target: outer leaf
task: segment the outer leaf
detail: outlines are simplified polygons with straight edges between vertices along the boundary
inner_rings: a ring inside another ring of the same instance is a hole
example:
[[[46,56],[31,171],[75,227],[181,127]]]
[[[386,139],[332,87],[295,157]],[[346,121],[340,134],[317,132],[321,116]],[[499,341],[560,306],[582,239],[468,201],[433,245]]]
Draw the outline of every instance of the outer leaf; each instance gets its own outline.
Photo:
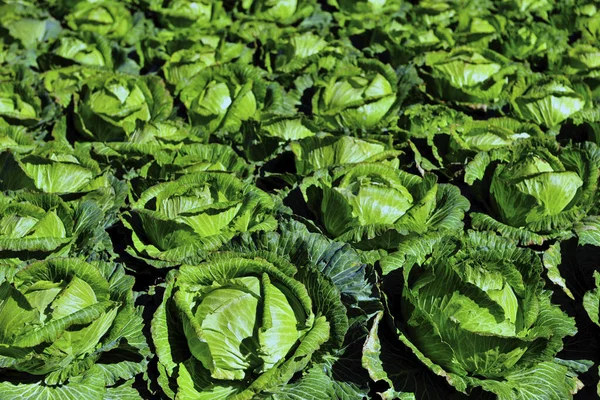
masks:
[[[584,295],[583,302],[583,306],[590,318],[595,324],[600,326],[600,272],[594,272],[594,276],[596,284],[596,288],[588,292]]]
[[[81,377],[70,382],[66,385],[58,387],[47,386],[40,382],[36,384],[13,384],[5,381],[0,383],[0,399],[7,400],[18,398],[29,399],[68,400],[80,400],[83,395],[86,399],[95,400],[102,400],[106,398],[106,390],[100,371],[96,370],[90,370]]]

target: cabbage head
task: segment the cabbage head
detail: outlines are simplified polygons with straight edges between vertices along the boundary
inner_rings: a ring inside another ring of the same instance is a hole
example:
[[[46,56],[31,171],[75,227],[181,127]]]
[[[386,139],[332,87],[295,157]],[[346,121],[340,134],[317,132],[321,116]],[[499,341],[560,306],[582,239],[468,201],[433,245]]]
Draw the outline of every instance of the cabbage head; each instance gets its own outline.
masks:
[[[473,225],[479,229],[495,230],[524,243],[539,243],[551,238],[567,238],[575,235],[579,237],[580,243],[600,244],[600,237],[596,228],[598,211],[594,208],[598,198],[598,186],[600,151],[596,145],[590,142],[580,145],[560,147],[553,141],[531,139],[511,148],[478,154],[467,167],[466,176],[467,183],[475,183],[482,199],[489,205],[492,212],[488,215],[473,213]],[[486,172],[492,178],[486,179],[482,177]],[[481,190],[486,190],[489,194],[485,196]]]
[[[336,168],[331,171],[321,170],[303,181],[301,187],[306,203],[315,216],[320,226],[329,237],[348,242],[361,249],[394,249],[401,242],[411,236],[424,234],[430,231],[461,229],[463,216],[469,204],[456,187],[438,183],[434,176],[428,175],[424,178],[405,172],[386,163],[360,163]]]
[[[112,396],[134,398],[140,397],[132,385],[136,376],[145,372],[150,353],[142,332],[143,324],[141,310],[135,307],[132,289],[134,278],[126,275],[122,266],[100,262],[92,264],[74,258],[56,258],[48,261],[35,262],[13,274],[0,283],[0,372],[2,376],[0,391],[2,398],[50,398],[102,400]]]
[[[317,90],[312,102],[313,114],[329,129],[369,130],[380,126],[385,127],[392,126],[394,121],[397,117],[395,113],[403,96],[399,95],[398,78],[394,70],[388,65],[375,60],[360,60],[356,62],[338,61],[327,75],[319,79]]]
[[[199,172],[185,175],[176,180],[158,184],[144,191],[136,202],[132,204],[131,211],[124,214],[123,221],[132,234],[132,242],[127,252],[157,267],[178,265],[182,263],[201,260],[205,252],[214,250],[237,234],[248,231],[273,230],[276,226],[276,220],[271,214],[276,204],[268,194],[249,184],[244,183],[236,177],[227,174],[215,172]]]
[[[227,64],[223,66],[215,66],[205,69],[181,89],[180,98],[188,112],[192,124],[201,128],[208,133],[220,131],[231,133],[239,130],[243,122],[252,119],[258,119],[265,99],[266,91],[266,85],[264,81],[264,72],[254,67],[236,64]]]
[[[524,120],[531,121],[548,128],[552,128],[557,126],[586,107],[588,103],[586,89],[582,92],[575,89],[565,77],[559,77],[555,76],[550,79],[533,80],[526,89],[519,85],[512,95],[512,104],[516,114]]]
[[[578,362],[562,360],[556,357],[563,347],[563,339],[577,332],[574,319],[566,315],[559,306],[552,303],[552,292],[545,289],[541,259],[534,251],[517,247],[514,242],[489,232],[470,232],[462,237],[442,238],[419,257],[407,253],[405,260],[391,256],[380,261],[384,270],[388,271],[382,291],[387,295],[393,329],[400,340],[430,369],[460,391],[466,393],[477,386],[496,395],[500,399],[572,398],[581,383],[577,379]]]
[[[427,52],[424,57],[424,66],[423,77],[427,84],[428,91],[436,96],[447,101],[476,104],[490,104],[501,103],[509,98],[506,92],[510,82],[509,78],[515,74],[517,67],[502,55],[491,50],[480,50],[468,47],[457,47],[450,51]]]
[[[346,369],[359,376],[361,372],[358,361],[344,351],[356,333],[364,329],[366,317],[351,318],[350,309],[359,310],[362,300],[369,299],[370,284],[366,280],[365,269],[356,253],[346,245],[332,242],[318,234],[310,233],[300,224],[286,222],[281,231],[244,234],[200,264],[182,266],[168,275],[164,298],[152,321],[152,334],[158,358],[159,383],[169,398],[221,399],[286,398],[363,398],[368,390],[363,381],[343,382],[340,375]]]
[[[77,129],[85,138],[97,141],[120,141],[128,138],[140,124],[160,121],[169,117],[173,106],[173,101],[163,81],[155,76],[136,77],[123,74],[112,74],[108,73],[92,77],[87,81],[74,100],[75,125]]]
[[[82,0],[73,5],[69,10],[70,12],[65,18],[66,22],[70,29],[81,32],[92,32],[114,40],[124,40],[131,32],[133,25],[133,17],[124,2],[107,0],[99,1],[92,1]]]

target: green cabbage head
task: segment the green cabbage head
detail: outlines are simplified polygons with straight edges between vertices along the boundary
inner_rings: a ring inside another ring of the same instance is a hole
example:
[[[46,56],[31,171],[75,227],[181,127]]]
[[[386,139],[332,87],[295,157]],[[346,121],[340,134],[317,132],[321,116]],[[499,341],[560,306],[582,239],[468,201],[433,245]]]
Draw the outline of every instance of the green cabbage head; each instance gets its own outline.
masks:
[[[138,124],[165,119],[169,116],[172,109],[172,99],[163,82],[160,78],[154,76],[136,77],[118,74],[104,74],[89,79],[75,99],[75,125],[79,132],[86,138],[98,141],[118,141],[126,139],[135,131]]]
[[[478,185],[479,191],[488,191],[490,207],[493,212],[488,215],[473,213],[473,224],[480,228],[498,230],[516,239],[526,242],[539,242],[548,237],[561,237],[576,234],[581,238],[597,236],[594,241],[600,240],[597,230],[585,228],[590,220],[586,215],[593,208],[598,195],[598,187],[600,151],[596,145],[589,143],[561,148],[554,142],[550,141],[528,140],[508,150],[493,151],[476,156],[474,162],[468,168],[469,183],[481,178],[487,173],[492,179],[483,179]]]
[[[259,0],[246,0],[242,2],[242,8],[247,11],[251,11],[254,15],[261,19],[270,20],[285,20],[293,16],[299,4],[303,0],[298,0],[276,1],[278,2]]]
[[[186,107],[192,123],[211,133],[218,131],[234,132],[240,129],[242,122],[258,116],[265,96],[266,90],[261,71],[253,67],[235,64],[227,64],[223,66],[217,66],[205,69],[180,91],[180,98]]]
[[[271,213],[275,206],[273,199],[266,193],[251,185],[244,183],[237,178],[228,174],[213,172],[200,172],[187,174],[176,180],[156,185],[144,191],[139,199],[132,206],[131,212],[124,215],[124,223],[132,232],[132,246],[127,250],[133,255],[141,258],[158,267],[175,265],[200,259],[204,251],[213,250],[239,233],[249,231],[273,230],[276,226],[276,221]]]
[[[128,34],[130,34],[133,26],[133,18],[123,2],[107,0],[99,1],[89,1],[83,0],[74,5],[65,19],[69,28],[75,31],[86,32],[93,32],[114,40],[118,40],[125,39]]]
[[[566,78],[562,77],[552,77],[551,80],[534,81],[525,91],[517,90],[513,95],[513,107],[516,113],[520,118],[531,121],[549,128],[555,127],[573,115],[585,108],[587,104],[586,97],[574,89]]]
[[[429,92],[444,100],[465,103],[496,103],[502,101],[505,96],[504,91],[509,82],[508,77],[515,72],[516,68],[507,58],[491,50],[480,50],[468,47],[457,47],[451,51],[444,51],[430,52],[425,55],[425,65],[432,71],[423,73]]]
[[[109,41],[100,35],[92,32],[79,35],[67,36],[61,37],[54,45],[50,53],[40,56],[41,62],[52,63],[63,66],[73,65],[71,64],[93,67],[105,68],[109,70],[113,70],[113,64],[112,49]],[[50,71],[57,68],[51,64],[46,69]]]
[[[9,258],[18,258],[25,261],[34,254],[36,258],[44,258],[51,255],[56,256],[67,254],[76,237],[74,230],[74,211],[56,195],[43,194],[27,192],[17,192],[14,196],[10,197],[0,194],[0,254],[10,254]]]
[[[281,1],[263,0],[243,0],[239,2],[238,11],[235,16],[240,19],[251,19],[259,21],[275,22],[281,25],[288,25],[309,16],[314,8],[314,0],[285,0]]]
[[[169,55],[162,69],[166,80],[173,85],[179,90],[185,87],[195,76],[208,67],[217,64],[223,64],[235,61],[241,64],[248,63],[251,59],[253,51],[242,43],[234,42],[230,42],[216,35],[202,34],[201,32],[191,36],[187,31],[176,36],[166,43]]]
[[[19,190],[24,189],[38,192],[62,195],[68,195],[72,201],[81,195],[97,191],[103,191],[110,192],[114,195],[123,190],[122,186],[109,172],[104,172],[98,163],[91,158],[88,150],[78,146],[76,150],[67,146],[62,146],[52,142],[38,146],[31,154],[19,154],[6,151],[0,154],[0,163],[4,166],[0,170],[0,190]]]
[[[396,168],[392,165],[369,163],[359,163],[338,168],[330,172],[323,170],[317,172],[314,177],[306,178],[301,187],[305,199],[309,208],[316,216],[323,229],[330,237],[349,242],[362,249],[382,248],[387,249],[394,249],[404,237],[411,234],[423,234],[429,230],[462,228],[462,217],[468,206],[468,202],[455,187],[437,184],[435,177],[430,175],[424,179]]]
[[[158,16],[158,20],[162,26],[173,31],[182,30],[190,28],[203,28],[209,26],[217,27],[226,26],[231,23],[230,19],[224,11],[222,2],[211,0],[170,0],[166,1],[160,0],[148,0],[150,10]]]
[[[348,315],[344,300],[368,299],[369,285],[365,280],[365,271],[358,256],[349,246],[330,241],[318,234],[310,233],[300,224],[283,222],[281,232],[260,232],[242,235],[200,264],[182,266],[168,275],[164,298],[152,321],[152,334],[156,348],[161,385],[169,398],[222,399],[247,399],[312,398],[316,386],[322,398],[361,398],[367,393],[335,378],[332,366],[339,362],[341,370],[356,365],[354,359],[341,357],[345,338],[350,338]],[[365,318],[354,319],[356,329],[364,329]]]
[[[149,351],[142,332],[143,323],[140,311],[133,306],[133,277],[126,276],[121,266],[99,263],[93,265],[78,259],[57,258],[52,260],[34,263],[22,269],[0,285],[0,372],[3,377],[0,387],[3,398],[70,398],[69,393],[76,391],[82,398],[102,400],[114,390],[117,396],[136,394],[131,386],[135,376],[145,371]],[[14,375],[13,371],[29,374],[28,378],[23,379],[24,374]],[[102,359],[103,354],[112,353],[108,358]]]
[[[338,62],[335,69],[318,84],[318,90],[313,99],[312,106],[314,115],[330,129],[370,129],[383,124],[391,123],[395,116],[393,111],[397,105],[398,80],[396,74],[390,66],[375,60],[362,60],[355,65],[347,62]]]
[[[0,124],[4,118],[8,123],[18,125],[24,125],[29,126],[38,123],[41,117],[42,107],[42,101],[37,95],[34,89],[26,83],[14,82],[4,82],[0,81]]]
[[[541,259],[534,251],[517,247],[515,243],[489,232],[470,232],[462,238],[442,239],[433,245],[426,256],[420,259],[407,255],[405,263],[397,264],[397,258],[382,259],[383,268],[389,271],[399,268],[386,278],[383,289],[390,297],[390,304],[397,306],[391,310],[400,340],[410,348],[424,364],[459,390],[465,392],[478,386],[504,399],[529,398],[570,398],[577,389],[578,381],[566,362],[555,358],[563,346],[562,338],[576,334],[575,322],[551,301],[552,292],[544,289]]]
[[[522,226],[544,217],[557,215],[565,210],[575,198],[583,185],[583,181],[576,171],[569,171],[559,162],[552,157],[548,157],[543,152],[533,152],[510,164],[498,166],[492,178],[490,192],[503,221],[510,225],[517,226]]]

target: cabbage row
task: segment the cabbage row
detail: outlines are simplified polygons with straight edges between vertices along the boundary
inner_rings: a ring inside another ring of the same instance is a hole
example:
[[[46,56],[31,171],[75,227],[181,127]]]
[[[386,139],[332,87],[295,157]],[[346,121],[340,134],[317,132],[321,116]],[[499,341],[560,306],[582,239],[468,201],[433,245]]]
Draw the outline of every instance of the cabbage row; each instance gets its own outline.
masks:
[[[267,399],[271,400],[450,399],[550,400],[589,399],[600,396],[600,7],[594,0],[285,0],[0,0],[0,400]]]

